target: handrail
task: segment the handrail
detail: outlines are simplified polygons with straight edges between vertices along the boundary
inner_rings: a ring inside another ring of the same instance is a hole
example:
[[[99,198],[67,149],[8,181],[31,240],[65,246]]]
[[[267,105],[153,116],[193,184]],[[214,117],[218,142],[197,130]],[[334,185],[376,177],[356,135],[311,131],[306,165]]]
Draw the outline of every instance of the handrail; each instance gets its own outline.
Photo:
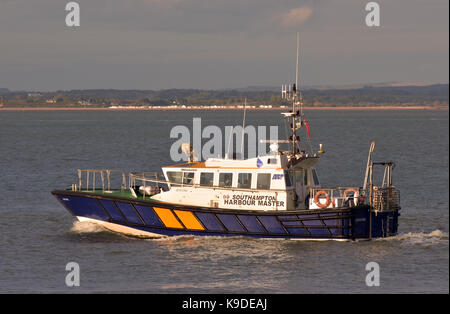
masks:
[[[263,189],[255,189],[231,187],[211,186],[196,184],[189,184],[181,182],[168,181],[164,179],[159,179],[159,173],[144,172],[148,174],[152,174],[156,176],[156,178],[151,178],[143,176],[139,176],[136,174],[141,174],[141,172],[137,173],[129,173],[130,188],[136,188],[136,179],[142,181],[143,183],[150,182],[159,184],[174,185],[181,187],[204,188],[209,188],[214,190],[217,189],[221,190],[240,191],[254,192],[263,190]],[[264,189],[266,191],[282,192],[287,191],[294,190],[294,187],[289,187],[285,189]]]
[[[400,191],[393,186],[387,187],[379,187],[375,186],[373,192],[373,202],[372,206],[375,211],[394,210],[400,210]]]
[[[158,189],[160,184],[169,185],[175,185],[181,187],[204,188],[209,188],[213,190],[225,190],[234,191],[255,192],[259,191],[276,192],[285,192],[295,190],[295,187],[288,187],[285,189],[258,189],[246,188],[230,187],[202,185],[193,183],[191,184],[180,182],[167,181],[162,174],[155,172],[131,172],[128,176],[128,186],[125,172],[120,170],[110,169],[77,169],[78,177],[78,187],[76,184],[72,185],[72,190],[90,190],[91,185],[94,191],[96,187],[96,175],[100,175],[101,179],[102,191],[111,191],[111,173],[119,173],[122,177],[121,189],[122,191],[128,188],[135,189],[137,185],[137,181],[141,181],[144,188],[143,194],[145,198],[145,189],[148,183],[156,183]],[[85,174],[86,180],[85,188],[83,185],[83,174]]]
[[[92,174],[92,190],[95,190],[96,174],[100,174],[101,178],[102,186],[102,191],[105,191],[105,176],[107,180],[107,191],[111,191],[111,173],[118,173],[122,175],[121,191],[122,190],[126,189],[127,184],[126,183],[126,175],[124,171],[111,169],[77,169],[78,177],[78,187],[74,186],[74,188],[80,190],[83,188],[82,179],[83,173],[86,173],[86,190],[89,190],[90,174]]]
[[[338,191],[342,197],[345,190],[352,189],[357,189],[360,193],[361,191],[361,187],[343,187],[339,186],[337,187],[328,188],[324,187],[314,187],[310,188],[311,192],[319,191],[322,190],[334,192],[334,191]]]
[[[361,187],[340,187],[326,188],[322,187],[318,188],[319,187],[313,187],[315,188],[310,188],[310,199],[314,199],[316,192],[320,191],[324,191],[329,195],[331,199],[334,199],[338,201],[337,205],[342,205],[346,202],[348,198],[349,197],[345,196],[345,191],[349,189],[357,189],[359,193],[360,197],[361,195]],[[333,195],[336,194],[333,192],[337,192],[340,194],[337,196]],[[357,202],[359,203],[360,201],[358,198]],[[342,202],[342,204],[339,204],[339,202]]]

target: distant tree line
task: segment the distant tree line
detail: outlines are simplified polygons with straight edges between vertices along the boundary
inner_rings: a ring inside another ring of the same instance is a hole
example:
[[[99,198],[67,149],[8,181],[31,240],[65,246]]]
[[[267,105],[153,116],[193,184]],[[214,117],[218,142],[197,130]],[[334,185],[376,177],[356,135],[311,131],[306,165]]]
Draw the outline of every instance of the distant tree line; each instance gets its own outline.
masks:
[[[16,92],[5,89],[0,89],[2,102],[4,107],[60,107],[64,106],[85,107],[89,106],[96,107],[107,107],[116,105],[125,106],[169,106],[173,105],[186,106],[219,106],[242,105],[246,98],[249,105],[271,105],[275,107],[289,104],[281,98],[281,92],[277,92],[272,89],[264,90],[231,89],[223,90],[180,89],[152,90],[125,90],[103,89],[61,91],[51,92],[32,92],[20,91]],[[449,84],[438,84],[426,86],[411,86],[367,87],[348,89],[307,89],[302,92],[305,105],[314,107],[327,106],[392,106],[396,105],[417,106],[448,106]]]

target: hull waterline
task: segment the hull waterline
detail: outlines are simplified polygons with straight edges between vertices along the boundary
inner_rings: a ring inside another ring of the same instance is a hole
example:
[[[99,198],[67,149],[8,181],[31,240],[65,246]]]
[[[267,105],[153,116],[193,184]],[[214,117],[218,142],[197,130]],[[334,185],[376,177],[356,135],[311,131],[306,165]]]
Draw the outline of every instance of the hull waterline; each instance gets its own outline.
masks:
[[[140,200],[124,197],[94,193],[65,190],[56,190],[52,193],[68,211],[80,221],[89,221],[97,223],[112,231],[128,235],[140,237],[191,236],[244,236],[258,238],[304,240],[338,240],[343,241],[393,236],[397,234],[399,211],[389,211],[374,213],[367,204],[350,208],[342,208],[319,210],[267,211],[228,210],[213,208],[176,205],[149,200]]]

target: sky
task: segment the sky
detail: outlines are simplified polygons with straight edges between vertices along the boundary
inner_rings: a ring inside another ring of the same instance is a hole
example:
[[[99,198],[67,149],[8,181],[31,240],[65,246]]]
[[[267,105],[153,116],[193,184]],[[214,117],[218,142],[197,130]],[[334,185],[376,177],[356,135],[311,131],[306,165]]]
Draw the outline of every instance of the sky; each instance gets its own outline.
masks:
[[[300,34],[300,86],[310,86],[364,84],[385,82],[448,83],[449,73],[449,0],[378,0],[380,11],[380,27],[368,27],[365,22],[367,1],[355,0],[77,0],[80,7],[80,27],[68,27],[65,21],[67,0],[0,0],[0,89],[46,91],[81,89],[157,89],[180,88],[213,89],[240,88],[250,86],[281,86],[295,81],[296,46],[296,32]]]

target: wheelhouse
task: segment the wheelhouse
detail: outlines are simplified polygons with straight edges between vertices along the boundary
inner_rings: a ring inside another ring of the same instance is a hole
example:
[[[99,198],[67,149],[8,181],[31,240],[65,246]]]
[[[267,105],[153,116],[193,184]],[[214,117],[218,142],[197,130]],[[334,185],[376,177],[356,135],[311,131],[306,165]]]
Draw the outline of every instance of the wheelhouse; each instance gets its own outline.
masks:
[[[191,162],[162,168],[169,190],[169,191],[152,197],[164,202],[220,208],[235,208],[247,210],[285,210],[306,209],[305,199],[310,188],[319,187],[318,177],[314,168],[303,168],[299,167],[289,170],[287,157],[283,153],[244,160],[216,159],[209,159],[204,162]]]

